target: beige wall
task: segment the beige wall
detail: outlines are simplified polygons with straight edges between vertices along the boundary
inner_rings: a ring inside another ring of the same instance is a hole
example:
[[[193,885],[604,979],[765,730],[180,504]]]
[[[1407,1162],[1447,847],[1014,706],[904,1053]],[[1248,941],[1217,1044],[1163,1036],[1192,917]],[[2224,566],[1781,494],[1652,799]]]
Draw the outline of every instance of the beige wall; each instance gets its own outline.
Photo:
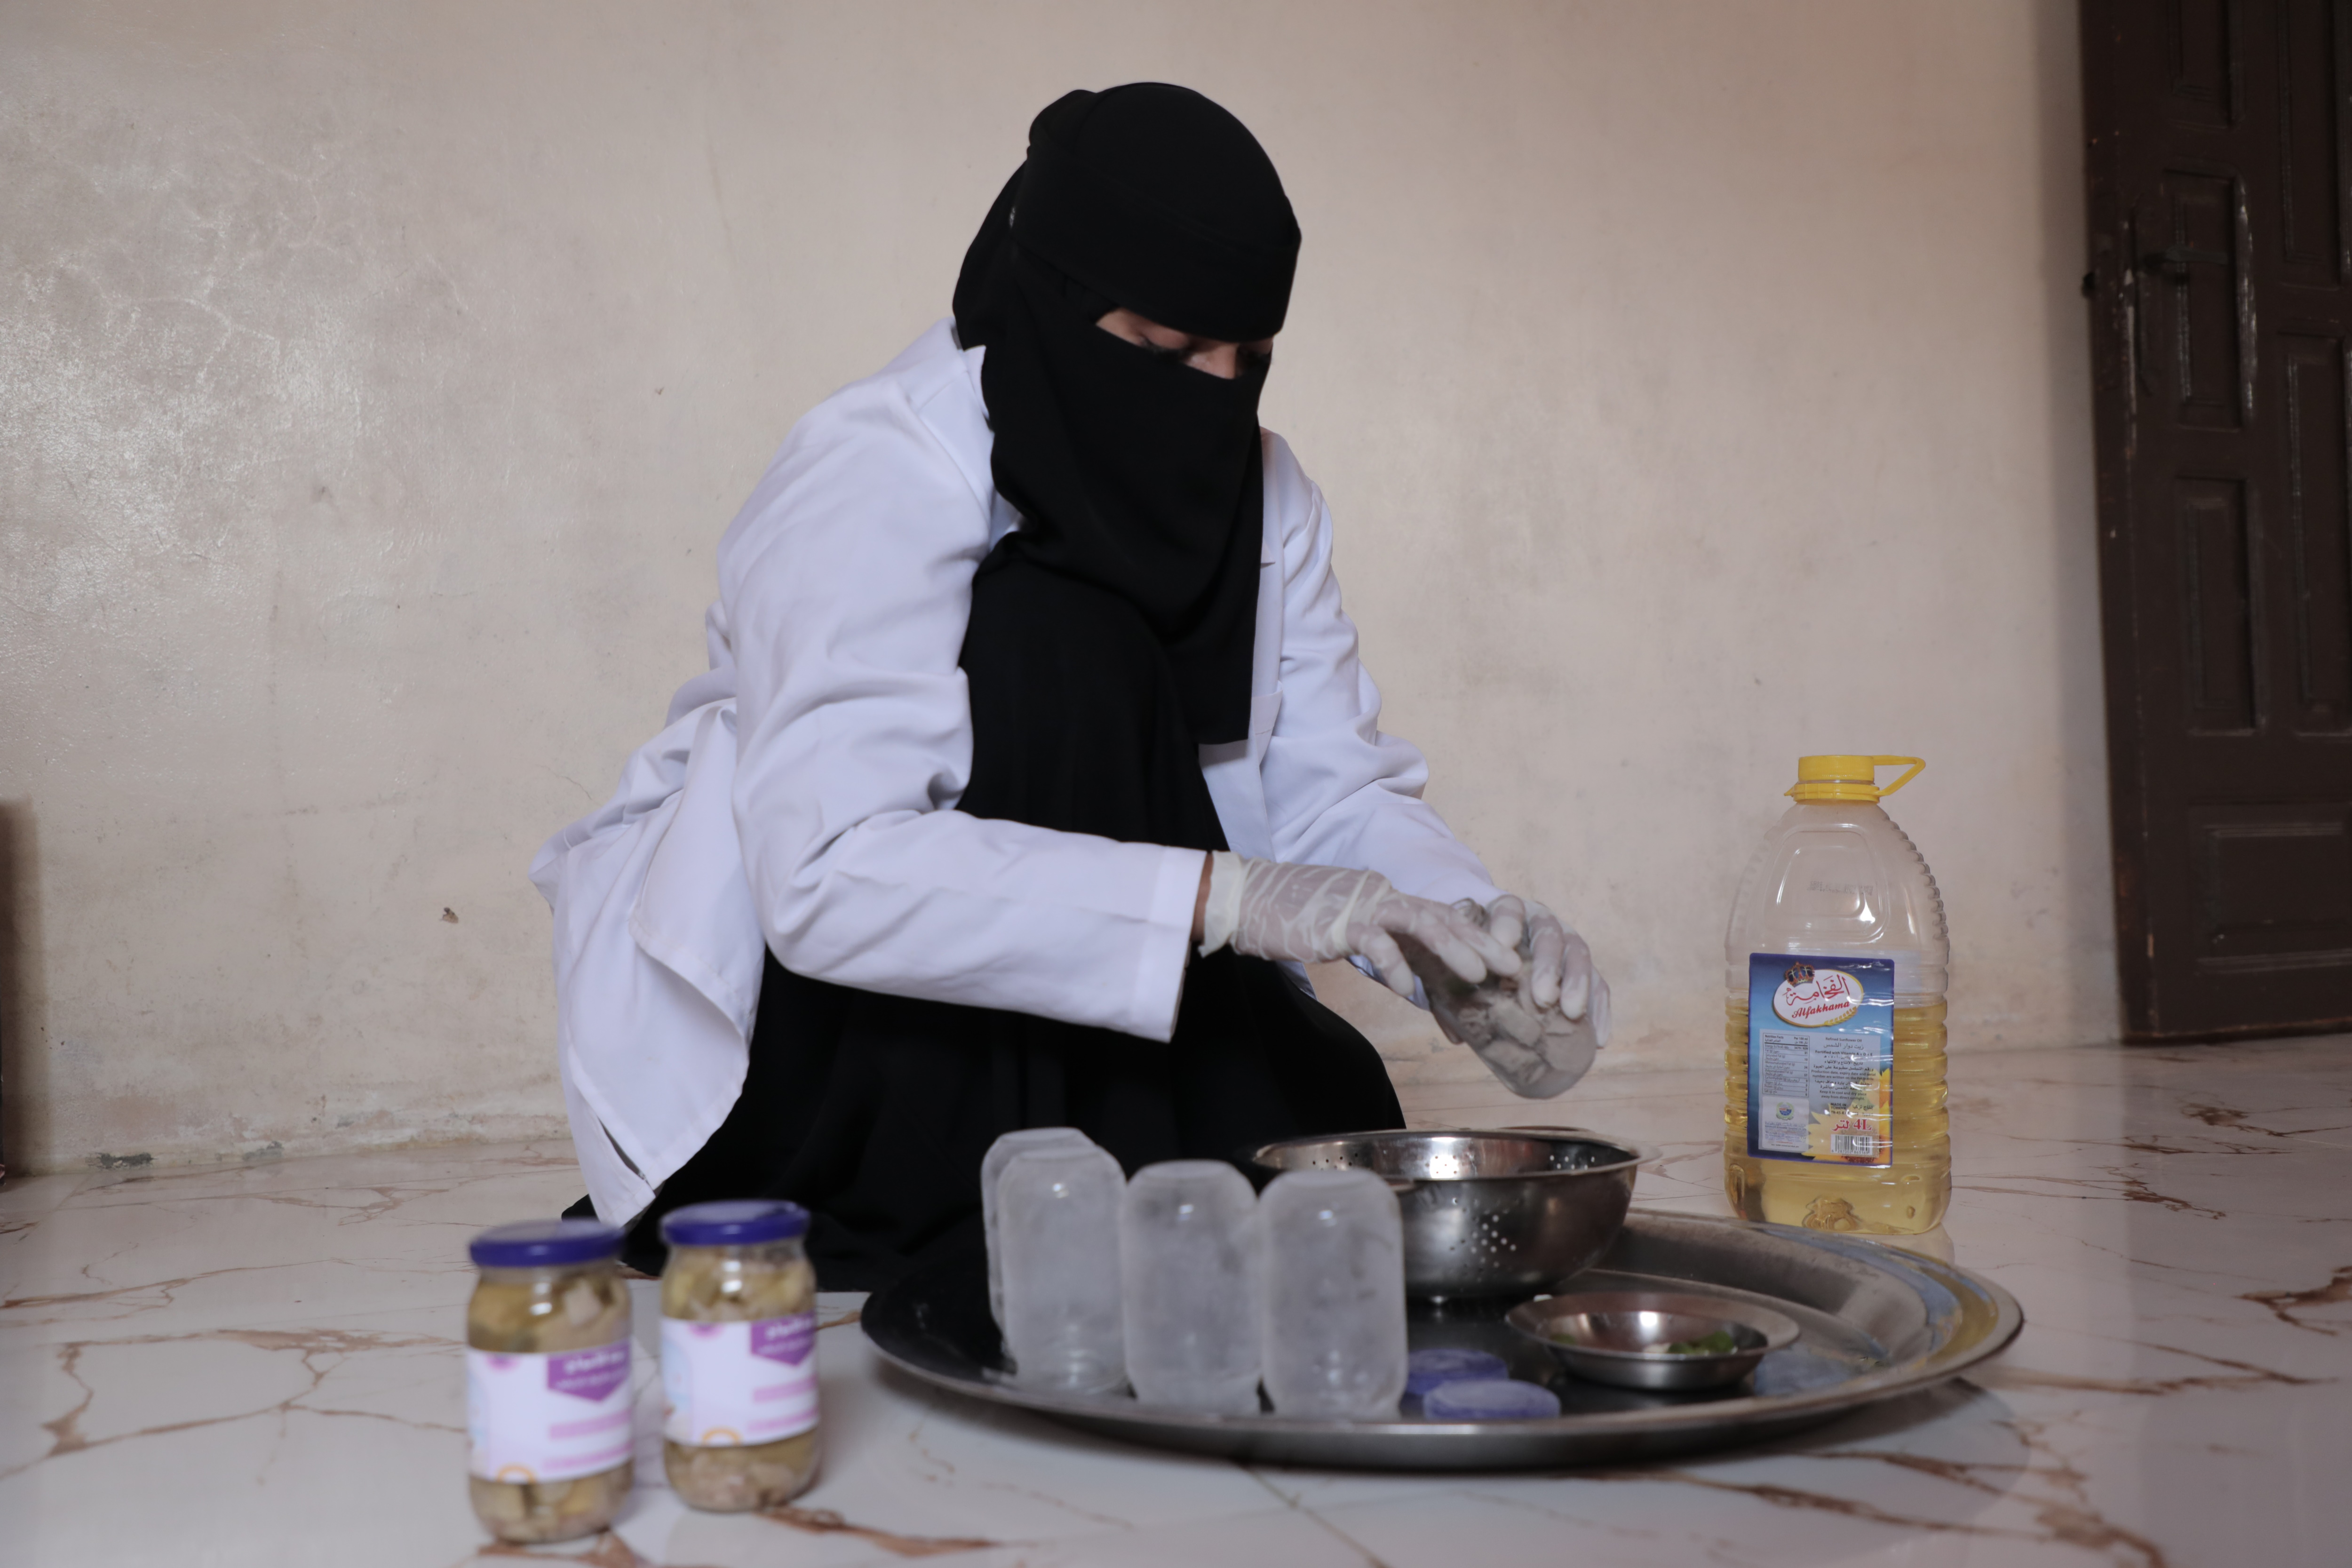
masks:
[[[597,802],[699,652],[715,540],[792,419],[942,314],[960,254],[1037,108],[1068,87],[1160,76],[1209,90],[1254,126],[1286,174],[1307,239],[1268,407],[1338,510],[1342,574],[1397,729],[1433,754],[1435,801],[1506,880],[1554,901],[1587,929],[1618,995],[1618,1063],[1699,1062],[1717,1048],[1727,900],[1803,749],[1917,751],[1933,765],[1895,805],[1942,878],[1956,933],[1957,1047],[2103,1038],[2114,1018],[2090,510],[2072,7],[2026,0],[1588,0],[1580,4],[398,4],[19,0],[0,10],[0,864],[12,942],[0,960],[11,1163],[215,1154],[539,1130],[557,1119],[544,910],[522,872],[541,837]],[[1460,1071],[1419,1022],[1365,1013],[1408,1077]]]

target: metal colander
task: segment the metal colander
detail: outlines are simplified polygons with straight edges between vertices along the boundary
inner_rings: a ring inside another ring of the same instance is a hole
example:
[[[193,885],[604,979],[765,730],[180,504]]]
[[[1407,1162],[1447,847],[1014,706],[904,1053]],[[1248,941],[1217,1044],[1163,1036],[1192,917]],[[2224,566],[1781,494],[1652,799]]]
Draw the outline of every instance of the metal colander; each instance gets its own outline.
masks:
[[[1408,1294],[1429,1300],[1529,1293],[1554,1288],[1597,1259],[1617,1236],[1630,1203],[1637,1166],[1653,1153],[1642,1146],[1574,1128],[1514,1128],[1498,1130],[1389,1131],[1297,1139],[1265,1145],[1252,1152],[1249,1173],[1261,1185],[1286,1170],[1362,1167],[1382,1176],[1398,1194],[1403,1235]]]

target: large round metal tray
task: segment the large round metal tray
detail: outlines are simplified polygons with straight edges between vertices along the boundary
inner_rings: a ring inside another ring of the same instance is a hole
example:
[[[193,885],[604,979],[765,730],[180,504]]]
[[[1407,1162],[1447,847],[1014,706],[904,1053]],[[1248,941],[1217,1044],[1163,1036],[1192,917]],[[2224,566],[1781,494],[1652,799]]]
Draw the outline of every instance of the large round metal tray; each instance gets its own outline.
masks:
[[[917,1378],[961,1394],[1034,1411],[1076,1427],[1152,1446],[1252,1461],[1359,1468],[1466,1470],[1541,1468],[1634,1459],[1759,1440],[1822,1424],[1853,1409],[1941,1383],[1995,1355],[2020,1332],[2023,1314],[2007,1291],[1968,1270],[1856,1238],[1784,1226],[1635,1211],[1601,1260],[1559,1290],[1661,1289],[1763,1302],[1797,1320],[1805,1332],[1796,1344],[1765,1358],[1750,1384],[1727,1391],[1659,1394],[1578,1381],[1500,1320],[1514,1300],[1416,1306],[1410,1331],[1412,1347],[1470,1346],[1505,1356],[1516,1376],[1548,1384],[1562,1398],[1558,1420],[1441,1424],[1407,1414],[1395,1421],[1343,1423],[1259,1416],[1205,1415],[1144,1406],[1129,1395],[1065,1396],[1023,1390],[1005,1380],[999,1336],[988,1311],[983,1260],[972,1256],[923,1268],[871,1298],[861,1317],[866,1334],[887,1360]]]

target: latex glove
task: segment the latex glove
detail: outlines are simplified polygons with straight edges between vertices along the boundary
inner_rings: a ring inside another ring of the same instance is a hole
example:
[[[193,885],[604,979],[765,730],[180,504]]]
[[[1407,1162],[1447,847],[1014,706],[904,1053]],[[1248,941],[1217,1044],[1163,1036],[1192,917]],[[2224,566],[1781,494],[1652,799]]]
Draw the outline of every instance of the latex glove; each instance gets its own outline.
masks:
[[[1416,978],[1398,939],[1403,938],[1464,985],[1474,985],[1494,974],[1517,974],[1521,967],[1519,954],[1487,932],[1483,910],[1475,919],[1455,908],[1401,893],[1380,873],[1325,866],[1281,864],[1219,852],[1213,855],[1200,952],[1204,955],[1229,942],[1236,952],[1309,963],[1361,955],[1399,995],[1412,996]]]
[[[1570,1021],[1584,1017],[1596,980],[1587,943],[1542,904],[1506,893],[1485,910],[1487,928],[1497,942],[1523,952],[1532,962],[1529,974],[1522,983],[1521,994],[1537,1008],[1556,1006]]]
[[[1605,981],[1593,972],[1586,945],[1541,906],[1507,896],[1486,909],[1466,900],[1454,909],[1472,923],[1486,925],[1495,937],[1512,936],[1528,963],[1524,976],[1493,975],[1481,984],[1466,984],[1431,954],[1407,943],[1408,961],[1425,984],[1433,1014],[1448,1038],[1469,1047],[1507,1088],[1526,1098],[1549,1098],[1563,1092],[1582,1078],[1610,1035],[1610,999]],[[1548,958],[1559,966],[1552,973],[1568,975],[1565,984],[1553,980],[1551,1004],[1537,1000]],[[1560,1000],[1577,1004],[1577,1016],[1570,1016]]]

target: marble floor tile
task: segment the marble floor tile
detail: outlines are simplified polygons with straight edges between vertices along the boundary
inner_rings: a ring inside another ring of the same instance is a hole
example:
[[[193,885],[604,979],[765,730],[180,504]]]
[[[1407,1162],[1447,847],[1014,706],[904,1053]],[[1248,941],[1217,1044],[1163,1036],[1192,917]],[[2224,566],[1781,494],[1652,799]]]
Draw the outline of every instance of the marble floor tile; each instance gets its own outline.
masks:
[[[882,1368],[856,1326],[857,1298],[825,1297],[818,1347],[827,1457],[819,1484],[794,1507],[733,1518],[685,1510],[662,1481],[653,1357],[638,1362],[638,1485],[613,1532],[532,1552],[490,1546],[465,1506],[461,1341],[466,1238],[485,1225],[560,1210],[581,1188],[563,1147],[417,1149],[188,1171],[123,1171],[16,1180],[0,1188],[0,1563],[30,1568],[163,1563],[433,1568],[534,1558],[611,1568],[747,1568],[752,1564],[1321,1564],[1502,1568],[1516,1564],[1869,1564],[1924,1568],[2154,1568],[2352,1563],[2352,1489],[2340,1479],[2352,1416],[2352,1039],[2187,1048],[1983,1053],[1953,1058],[1956,1194],[1944,1227],[1909,1244],[2000,1279],[2029,1314],[2020,1342],[1971,1377],[1762,1447],[1614,1470],[1474,1476],[1369,1475],[1250,1467],[1148,1451],[930,1392]],[[1423,1082],[1405,1095],[1415,1125],[1580,1124],[1653,1146],[1636,1203],[1685,1213],[1723,1213],[1719,1074],[1601,1071],[1559,1102],[1525,1102],[1483,1082]],[[638,1284],[639,1338],[650,1347],[651,1287]]]

